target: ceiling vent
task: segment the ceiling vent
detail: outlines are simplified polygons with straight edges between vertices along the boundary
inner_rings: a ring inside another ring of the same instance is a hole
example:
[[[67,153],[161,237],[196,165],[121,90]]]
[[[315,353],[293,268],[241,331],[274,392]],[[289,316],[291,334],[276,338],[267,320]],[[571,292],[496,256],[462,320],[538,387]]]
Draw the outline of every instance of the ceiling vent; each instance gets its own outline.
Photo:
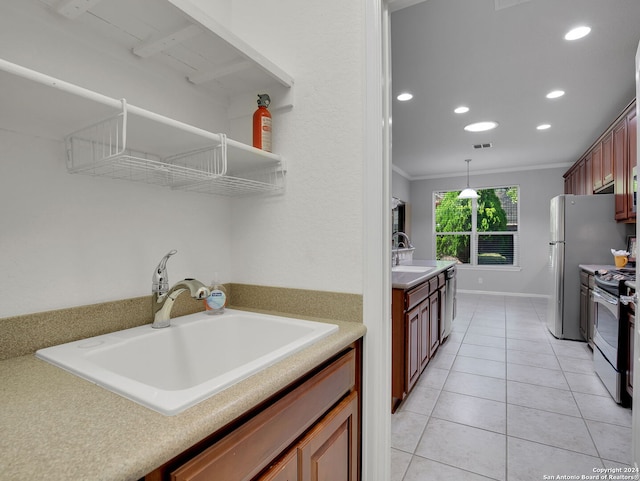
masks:
[[[473,145],[474,149],[483,149],[490,148],[492,147],[492,143],[483,143],[479,144],[475,144]]]

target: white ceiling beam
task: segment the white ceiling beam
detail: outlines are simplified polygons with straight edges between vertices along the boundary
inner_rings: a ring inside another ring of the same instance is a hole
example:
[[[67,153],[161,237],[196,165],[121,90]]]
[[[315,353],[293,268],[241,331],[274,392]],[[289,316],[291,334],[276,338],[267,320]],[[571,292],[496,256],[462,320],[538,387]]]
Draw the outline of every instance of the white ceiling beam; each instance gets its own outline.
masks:
[[[229,75],[233,74],[251,67],[253,63],[245,59],[237,62],[231,63],[214,70],[193,75],[187,77],[189,81],[197,85],[198,85]]]
[[[78,17],[100,2],[102,0],[66,0],[62,4],[55,9],[60,14],[70,19],[74,19]]]
[[[170,33],[144,41],[137,46],[133,48],[133,53],[139,57],[146,58],[166,50],[172,47],[198,35],[202,32],[201,28],[192,24],[191,25]]]

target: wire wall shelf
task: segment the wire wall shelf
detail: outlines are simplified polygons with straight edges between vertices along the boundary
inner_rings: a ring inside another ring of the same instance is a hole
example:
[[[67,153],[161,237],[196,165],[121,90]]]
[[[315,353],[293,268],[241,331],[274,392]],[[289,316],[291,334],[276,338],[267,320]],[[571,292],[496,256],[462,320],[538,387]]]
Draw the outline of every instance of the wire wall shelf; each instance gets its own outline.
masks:
[[[168,150],[175,150],[177,145],[205,144],[196,149],[162,156],[140,149],[128,148],[129,139],[139,140],[130,128],[129,106],[122,100],[122,108],[118,113],[102,121],[68,135],[65,140],[67,151],[67,169],[71,173],[99,176],[158,185],[174,189],[215,195],[240,196],[264,193],[278,193],[284,190],[284,171],[279,157],[228,139],[225,134],[214,134],[203,131],[206,135],[173,143],[169,142]],[[143,128],[139,118],[135,122],[137,132],[151,131],[166,142],[167,137],[157,133],[158,125],[154,125],[151,118],[151,125]],[[233,160],[234,174],[229,172],[229,158]],[[147,141],[155,146],[158,141]],[[187,129],[187,135],[193,134]],[[199,129],[194,129],[197,135]]]

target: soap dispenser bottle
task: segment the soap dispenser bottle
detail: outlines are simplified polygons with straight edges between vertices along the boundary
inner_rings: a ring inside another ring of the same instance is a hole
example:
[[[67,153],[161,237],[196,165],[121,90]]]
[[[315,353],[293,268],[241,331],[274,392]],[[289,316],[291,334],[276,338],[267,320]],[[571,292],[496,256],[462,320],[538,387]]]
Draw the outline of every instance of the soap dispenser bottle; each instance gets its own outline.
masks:
[[[219,282],[217,272],[211,284],[210,290],[210,294],[204,301],[205,309],[208,314],[214,315],[223,313],[227,302],[227,297],[226,290],[223,284]]]

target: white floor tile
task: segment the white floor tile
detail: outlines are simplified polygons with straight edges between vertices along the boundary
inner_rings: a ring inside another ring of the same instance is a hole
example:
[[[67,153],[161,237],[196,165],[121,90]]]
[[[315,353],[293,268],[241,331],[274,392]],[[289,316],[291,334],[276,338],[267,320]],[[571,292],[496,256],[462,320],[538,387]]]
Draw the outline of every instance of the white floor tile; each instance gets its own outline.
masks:
[[[609,393],[596,374],[585,374],[566,372],[565,376],[571,390],[573,391],[609,397]]]
[[[438,399],[436,405],[431,414],[432,418],[437,418],[500,433],[506,433],[506,408],[505,403],[457,393],[443,391]]]
[[[479,397],[496,401],[504,402],[506,398],[506,381],[502,379],[461,372],[452,371],[448,377],[443,388],[444,391],[454,392]]]
[[[508,437],[508,449],[507,472],[509,481],[536,481],[546,479],[559,479],[557,475],[577,475],[579,480],[582,475],[593,475],[593,468],[603,467],[601,460],[597,457],[577,453],[513,437]]]
[[[506,338],[506,345],[507,349],[514,350],[518,350],[537,353],[555,354],[550,344],[546,341],[531,341],[519,339]]]
[[[479,334],[475,334],[467,332],[462,342],[467,344],[471,344],[485,346],[501,348],[505,347],[505,337],[498,337]]]
[[[479,335],[496,337],[505,338],[505,328],[490,327],[478,325],[474,322],[469,327],[467,331],[467,335]]]
[[[391,448],[391,481],[403,481],[406,472],[408,467],[411,462],[413,455],[411,454]]]
[[[586,342],[570,341],[556,341],[557,342],[552,343],[552,347],[558,356],[573,357],[584,359],[593,359],[593,353]]]
[[[451,369],[453,371],[463,372],[505,379],[505,371],[506,363],[502,362],[461,356],[457,356]]]
[[[441,391],[427,387],[423,387],[417,384],[413,389],[410,394],[400,407],[399,411],[409,411],[415,413],[421,414],[426,416],[430,416],[436,403]]]
[[[556,447],[594,456],[598,455],[584,420],[580,418],[515,405],[507,404],[507,433],[512,436]]]
[[[543,353],[538,353],[514,350],[507,350],[507,362],[511,363],[556,370],[560,370],[561,368],[555,355]]]
[[[601,396],[575,392],[574,395],[578,406],[584,418],[597,421],[629,427],[631,426],[631,409],[620,406],[609,396]]]
[[[584,359],[572,357],[567,357],[558,355],[557,359],[563,371],[568,372],[573,372],[583,374],[594,374],[595,372],[593,367],[593,363],[592,359]]]
[[[506,351],[504,347],[500,348],[463,343],[457,353],[460,356],[470,357],[505,362],[506,360]]]
[[[576,417],[580,417],[581,413],[577,405],[573,395],[570,391],[531,384],[511,381],[507,381],[507,403],[562,414],[570,415]]]
[[[442,352],[438,350],[435,355],[430,361],[430,365],[431,365],[435,368],[441,369],[448,370],[450,369],[455,359],[456,355],[454,354],[449,354]]]
[[[423,458],[419,456],[414,456],[410,466],[403,481],[434,481],[453,480],[476,481],[486,481],[492,479],[480,475],[438,462]]]
[[[443,420],[432,418],[416,450],[416,454],[423,457],[498,480],[505,480],[506,458],[506,435],[496,433]]]
[[[449,370],[437,368],[430,365],[427,366],[421,375],[416,385],[417,386],[430,388],[440,390],[443,386],[449,374]]]
[[[586,422],[589,430],[593,438],[601,458],[622,463],[632,463],[632,455],[631,451],[632,439],[631,428],[594,421],[588,420]]]
[[[518,364],[507,363],[507,378],[508,380],[521,382],[560,389],[569,390],[569,386],[562,371]]]
[[[391,429],[391,447],[409,453],[414,452],[427,423],[428,416],[407,411],[398,411],[392,416]]]

